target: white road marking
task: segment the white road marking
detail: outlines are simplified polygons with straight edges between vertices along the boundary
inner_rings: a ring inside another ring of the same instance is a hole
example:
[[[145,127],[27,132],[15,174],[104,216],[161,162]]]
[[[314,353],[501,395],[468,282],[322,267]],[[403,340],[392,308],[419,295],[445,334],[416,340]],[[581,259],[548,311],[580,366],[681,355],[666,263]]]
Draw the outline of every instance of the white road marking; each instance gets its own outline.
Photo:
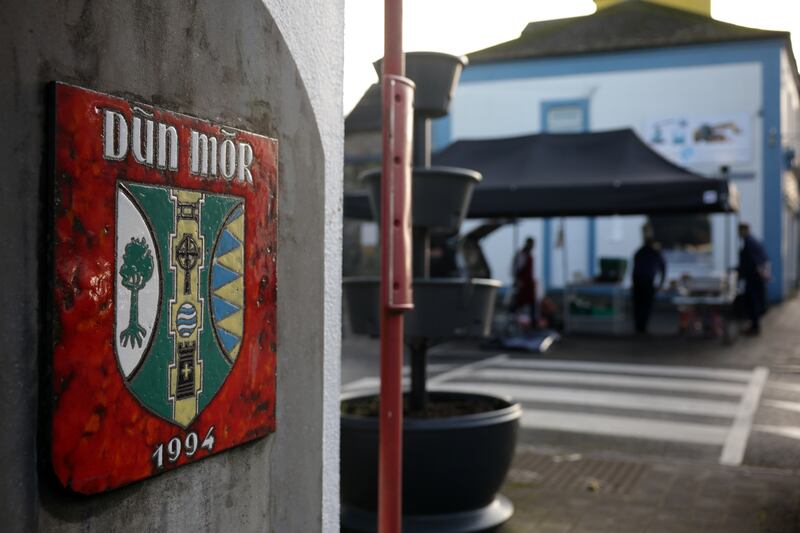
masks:
[[[798,440],[800,440],[800,427],[794,426],[785,426],[763,425],[754,425],[753,430],[773,434]]]
[[[740,402],[738,413],[725,441],[723,449],[719,460],[720,464],[739,466],[742,461],[758,404],[770,371],[764,367],[757,367],[753,371],[748,387]]]
[[[794,402],[781,400],[769,399],[764,399],[760,402],[762,406],[770,407],[785,410],[796,412],[800,413],[800,402]]]
[[[684,422],[674,422],[641,418],[613,416],[595,414],[523,409],[521,424],[523,428],[564,431],[579,433],[618,436],[653,440],[714,445],[721,445],[725,440],[728,427]]]
[[[428,375],[430,375],[441,372],[444,372],[454,368],[455,364],[449,364],[436,363],[432,364],[427,364],[427,371]],[[411,370],[409,365],[403,366],[403,375],[410,375]]]
[[[522,375],[526,383],[562,383],[616,387],[658,390],[685,391],[693,392],[712,393],[723,395],[740,396],[745,390],[745,384],[723,382],[707,380],[672,378],[663,378],[614,374],[600,374],[580,372],[541,371],[523,372],[513,369],[499,369],[487,368],[475,372],[472,376],[488,380],[504,380],[513,381],[520,380]]]
[[[366,391],[370,389],[378,390],[380,387],[380,378],[375,376],[369,376],[352,381],[340,387],[342,392],[353,392],[361,390]],[[433,364],[428,366],[428,375],[438,372],[445,372],[471,366],[472,364],[468,365],[464,365],[455,369],[453,364]],[[403,369],[403,386],[410,386],[410,368],[406,365]],[[439,376],[435,376],[428,379],[428,383],[434,382]]]
[[[695,367],[660,365],[611,363],[588,362],[584,361],[509,359],[501,365],[505,368],[534,369],[550,369],[595,371],[605,373],[614,372],[664,376],[719,379],[746,383],[751,379],[752,371],[746,370],[702,367]]]
[[[609,391],[577,390],[572,388],[538,387],[528,385],[506,384],[479,382],[442,383],[442,388],[449,390],[470,391],[509,396],[520,402],[537,402],[614,408],[728,418],[734,419],[738,410],[738,404],[733,402],[674,396],[639,394]]]
[[[447,372],[442,373],[428,380],[428,384],[435,384],[461,376],[468,375],[479,369],[506,361],[508,357],[506,354],[499,354],[499,355],[461,366]]]

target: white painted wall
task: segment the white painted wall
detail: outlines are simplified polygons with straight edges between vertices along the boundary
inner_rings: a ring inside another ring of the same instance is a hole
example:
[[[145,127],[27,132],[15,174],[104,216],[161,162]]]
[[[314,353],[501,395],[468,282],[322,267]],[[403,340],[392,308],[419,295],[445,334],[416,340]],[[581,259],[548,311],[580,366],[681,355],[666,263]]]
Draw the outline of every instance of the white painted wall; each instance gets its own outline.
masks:
[[[589,99],[589,131],[631,128],[641,135],[648,119],[676,115],[703,115],[721,113],[744,113],[752,119],[752,156],[751,161],[730,165],[733,176],[747,176],[734,180],[741,194],[741,219],[750,223],[755,235],[762,235],[762,120],[760,116],[762,93],[760,63],[753,63],[609,72],[511,80],[462,82],[458,87],[450,113],[452,139],[487,138],[539,133],[541,124],[541,102],[554,100]],[[602,217],[597,220],[596,235],[597,256],[631,257],[640,242],[640,229],[645,217]],[[513,252],[507,243],[511,240],[502,230],[484,240],[484,248],[494,276],[508,283],[508,262]],[[568,224],[568,259],[570,275],[579,267],[586,271],[587,236],[583,218]],[[712,216],[714,270],[722,270],[725,265],[724,216]],[[551,279],[557,287],[562,282],[560,250],[552,254]],[[690,169],[710,177],[718,172],[717,165],[699,164]],[[730,263],[736,265],[736,238],[730,248]],[[673,275],[680,275],[682,266],[673,264]],[[560,221],[553,220],[553,229],[557,230]],[[541,279],[541,263],[536,272]]]
[[[793,148],[800,158],[800,96],[797,90],[792,72],[792,67],[786,50],[782,48],[781,53],[781,138],[783,146]]]
[[[781,83],[780,90],[781,144],[784,149],[795,150],[795,166],[800,162],[800,98],[793,74],[793,69],[786,50],[781,49]],[[800,257],[798,252],[800,229],[797,216],[784,203],[782,218],[782,241],[781,245],[783,258],[784,286],[785,290],[790,290],[797,286],[798,278],[798,261]]]
[[[324,332],[324,349],[323,388],[319,393],[323,396],[323,423],[322,532],[339,532],[339,460],[341,328],[341,286],[343,143],[344,130],[342,105],[344,48],[344,0],[320,2],[313,0],[263,0],[276,22],[291,51],[306,87],[319,128],[325,154],[325,173]]]
[[[588,273],[588,248],[585,244],[588,238],[588,219],[575,217],[554,219],[551,222],[551,243],[555,247],[551,257],[551,280],[554,286],[563,286],[565,277],[567,281],[576,281],[576,276],[586,278]],[[563,241],[562,246],[558,247],[559,240]],[[583,247],[572,243],[584,243]],[[559,239],[560,233],[564,237]]]

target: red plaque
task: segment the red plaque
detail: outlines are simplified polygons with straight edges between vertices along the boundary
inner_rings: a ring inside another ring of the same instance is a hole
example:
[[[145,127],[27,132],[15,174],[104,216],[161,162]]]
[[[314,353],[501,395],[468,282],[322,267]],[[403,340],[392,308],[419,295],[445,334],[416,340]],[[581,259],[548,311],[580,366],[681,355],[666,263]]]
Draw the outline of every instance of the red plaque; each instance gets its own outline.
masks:
[[[81,493],[96,493],[142,479],[270,433],[275,430],[277,142],[266,137],[65,84],[55,84],[55,162],[54,223],[54,323],[52,459],[56,474],[63,485]]]

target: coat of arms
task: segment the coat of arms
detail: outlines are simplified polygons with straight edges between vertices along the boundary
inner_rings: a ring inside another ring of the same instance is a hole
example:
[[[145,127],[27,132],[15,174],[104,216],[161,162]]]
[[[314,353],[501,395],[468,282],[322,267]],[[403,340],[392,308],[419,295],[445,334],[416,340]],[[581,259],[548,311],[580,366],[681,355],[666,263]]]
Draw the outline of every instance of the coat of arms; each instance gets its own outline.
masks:
[[[117,359],[130,391],[152,412],[183,427],[188,426],[213,398],[236,361],[244,331],[245,295],[245,205],[241,197],[132,183],[119,182],[117,191],[116,294],[116,322],[115,343]]]
[[[139,479],[269,433],[274,429],[277,182],[275,140],[64,84],[55,87],[54,368],[53,467],[64,484],[82,493],[98,492]]]

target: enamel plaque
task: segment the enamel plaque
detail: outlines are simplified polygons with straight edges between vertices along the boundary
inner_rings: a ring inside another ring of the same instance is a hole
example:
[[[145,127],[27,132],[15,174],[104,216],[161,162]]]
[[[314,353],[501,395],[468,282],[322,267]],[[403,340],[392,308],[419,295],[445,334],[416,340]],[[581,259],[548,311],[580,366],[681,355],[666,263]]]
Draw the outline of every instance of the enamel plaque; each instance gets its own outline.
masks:
[[[66,84],[54,84],[53,301],[53,390],[51,454],[55,472],[62,485],[80,493],[97,493],[172,469],[266,435],[275,430],[277,174],[277,140]]]

